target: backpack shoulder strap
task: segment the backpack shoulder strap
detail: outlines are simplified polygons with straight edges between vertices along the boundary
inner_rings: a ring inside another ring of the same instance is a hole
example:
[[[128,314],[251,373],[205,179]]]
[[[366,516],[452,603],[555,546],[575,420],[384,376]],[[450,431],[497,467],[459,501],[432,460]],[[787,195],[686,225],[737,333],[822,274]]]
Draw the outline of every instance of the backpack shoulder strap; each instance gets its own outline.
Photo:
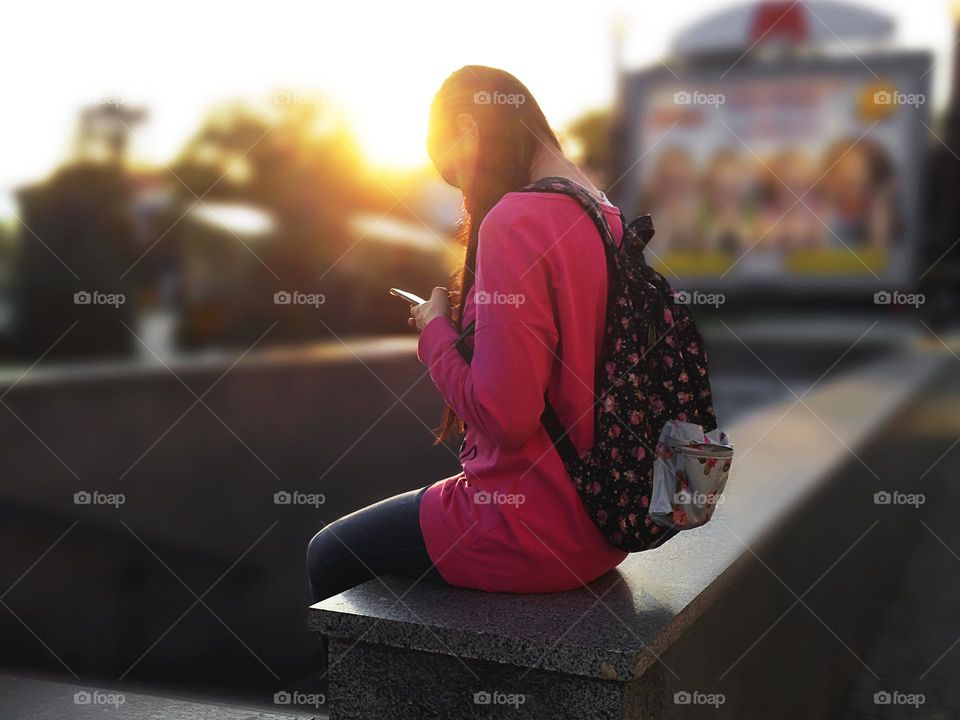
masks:
[[[565,464],[575,463],[579,458],[579,454],[551,403],[547,395],[544,395],[544,410],[541,416],[540,420],[558,453]]]
[[[558,177],[547,177],[539,180],[521,189],[520,192],[547,192],[568,195],[577,201],[594,223],[603,243],[610,282],[608,295],[613,292],[612,282],[613,278],[611,266],[615,263],[615,255],[621,250],[617,245],[605,216],[596,199],[580,185],[566,178]],[[557,414],[547,395],[544,395],[544,410],[541,416],[542,423],[564,463],[569,464],[579,461],[579,454]],[[624,229],[624,239],[627,229],[621,213],[620,219]]]
[[[526,186],[518,192],[547,192],[568,195],[577,201],[594,223],[603,242],[608,270],[608,296],[614,292],[612,271],[616,255],[620,250],[616,243],[609,225],[599,204],[582,186],[566,178],[558,177],[546,177]],[[541,416],[541,422],[565,464],[570,464],[579,460],[579,454],[551,403],[545,394],[544,399],[544,410]],[[649,216],[643,216],[627,226],[621,213],[620,218],[624,231],[623,241],[625,247],[632,230],[641,242],[641,251],[653,234],[653,226]],[[457,345],[458,352],[469,362],[472,354],[461,340],[474,331],[474,323],[462,332]]]
[[[599,204],[593,196],[585,190],[582,186],[567,178],[559,177],[547,177],[536,181],[520,189],[519,192],[544,192],[567,195],[573,198],[580,204],[596,226],[606,248],[616,252],[618,249],[611,230]],[[623,218],[621,213],[621,223],[623,223]]]

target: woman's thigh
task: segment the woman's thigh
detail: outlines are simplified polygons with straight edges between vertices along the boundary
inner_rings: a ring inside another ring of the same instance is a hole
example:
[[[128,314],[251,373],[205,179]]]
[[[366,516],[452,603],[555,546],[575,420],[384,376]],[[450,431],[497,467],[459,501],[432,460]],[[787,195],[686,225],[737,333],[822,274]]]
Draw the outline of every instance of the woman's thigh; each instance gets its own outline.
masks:
[[[424,543],[419,521],[419,506],[424,489],[408,492],[389,498],[345,516],[323,528],[310,542],[307,555],[307,567],[313,603],[328,598],[381,574],[391,573],[443,582],[432,565]]]

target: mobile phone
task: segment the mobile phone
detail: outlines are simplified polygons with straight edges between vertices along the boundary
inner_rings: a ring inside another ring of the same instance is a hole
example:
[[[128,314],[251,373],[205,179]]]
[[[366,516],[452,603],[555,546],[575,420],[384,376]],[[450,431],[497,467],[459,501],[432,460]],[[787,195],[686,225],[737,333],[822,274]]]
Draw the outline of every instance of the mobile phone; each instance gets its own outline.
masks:
[[[427,301],[413,293],[396,288],[390,288],[390,294],[405,300],[412,305],[417,305],[425,303]]]

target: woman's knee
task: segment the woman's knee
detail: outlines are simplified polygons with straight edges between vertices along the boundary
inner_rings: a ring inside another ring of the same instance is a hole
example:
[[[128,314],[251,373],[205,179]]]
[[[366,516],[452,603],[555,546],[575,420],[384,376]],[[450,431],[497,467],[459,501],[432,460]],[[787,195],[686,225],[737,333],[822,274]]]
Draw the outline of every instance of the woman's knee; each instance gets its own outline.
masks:
[[[307,550],[307,565],[309,573],[312,579],[316,573],[321,572],[324,566],[331,564],[338,553],[340,544],[335,535],[335,530],[331,529],[332,524],[323,528],[310,540]]]

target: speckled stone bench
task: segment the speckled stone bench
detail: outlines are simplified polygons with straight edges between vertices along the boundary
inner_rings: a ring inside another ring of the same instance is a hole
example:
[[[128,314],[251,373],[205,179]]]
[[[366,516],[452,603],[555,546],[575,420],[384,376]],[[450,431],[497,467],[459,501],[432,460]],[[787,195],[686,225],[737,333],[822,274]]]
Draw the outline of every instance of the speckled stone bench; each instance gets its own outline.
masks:
[[[387,576],[375,579],[310,608],[309,627],[330,639],[330,718],[427,718],[593,718],[597,720],[704,717],[823,717],[837,690],[810,692],[817,683],[840,682],[855,641],[836,642],[801,606],[780,624],[782,610],[796,604],[784,587],[802,591],[854,541],[863,528],[845,521],[846,503],[870,503],[871,485],[854,476],[859,466],[849,453],[865,444],[945,363],[943,356],[908,351],[821,386],[803,400],[750,415],[729,429],[739,452],[723,504],[709,525],[677,537],[658,550],[631,555],[616,571],[577,591],[539,595],[486,594]],[[826,488],[846,493],[817,508],[804,523],[822,523],[842,534],[798,547],[796,530],[788,530],[783,548],[765,551],[762,563],[752,550],[805,501]],[[818,589],[836,597],[857,583],[872,593],[870,564],[847,562],[843,572],[822,577]],[[850,601],[855,611],[850,628],[870,614]],[[779,557],[789,558],[774,571],[767,565]],[[843,467],[844,482],[828,482]],[[797,549],[802,562],[788,562]]]

